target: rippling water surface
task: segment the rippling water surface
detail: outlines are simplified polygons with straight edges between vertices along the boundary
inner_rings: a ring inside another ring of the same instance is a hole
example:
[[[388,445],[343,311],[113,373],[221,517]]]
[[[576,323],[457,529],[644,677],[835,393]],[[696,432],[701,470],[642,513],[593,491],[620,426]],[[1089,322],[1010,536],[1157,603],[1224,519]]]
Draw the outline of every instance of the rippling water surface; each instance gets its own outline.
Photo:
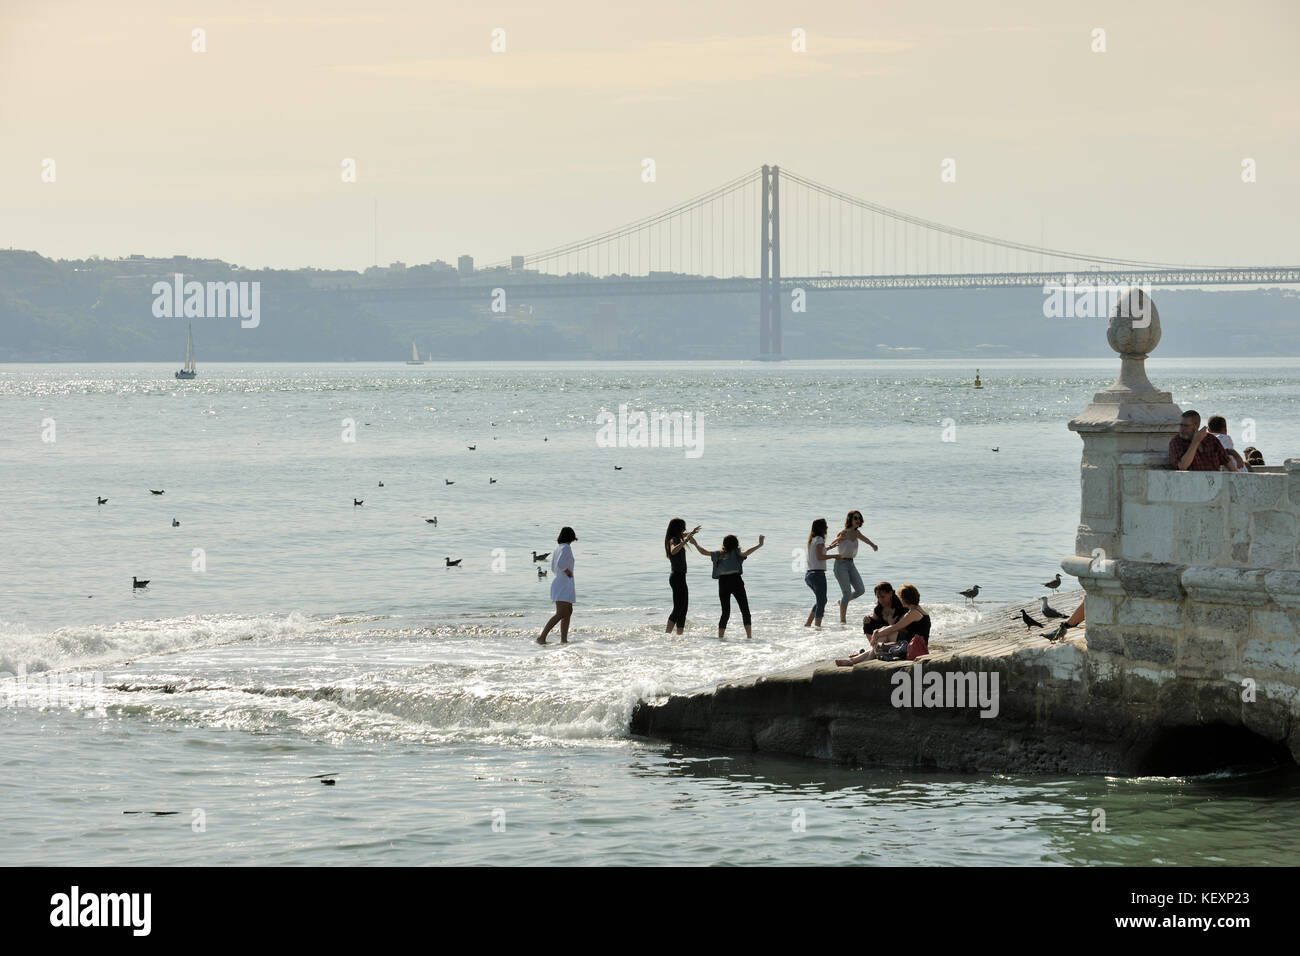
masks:
[[[28,675],[0,688],[0,863],[626,862],[631,863],[1291,863],[1300,849],[1300,785],[1292,774],[1173,780],[1048,779],[868,771],[745,755],[691,752],[627,737],[627,718],[636,699],[810,662],[860,647],[859,632],[799,627],[812,600],[797,564],[811,519],[861,509],[880,552],[860,554],[863,578],[915,582],[939,629],[968,625],[994,605],[1035,596],[1074,545],[1080,441],[1064,424],[1115,377],[1117,361],[990,361],[977,392],[965,363],[204,366],[197,382],[177,383],[163,366],[0,366],[0,465],[10,497],[0,516],[5,603],[0,609],[0,670]],[[1299,447],[1300,362],[1273,359],[1206,364],[1150,361],[1151,378],[1183,404],[1218,413],[1276,463]],[[756,639],[716,641],[717,599],[702,559],[690,558],[691,612],[685,636],[661,633],[670,602],[661,535],[674,514],[701,525],[709,547],[729,533],[768,544],[745,565]],[[530,643],[551,607],[530,553],[550,551],[561,524],[578,530],[574,644],[543,649]],[[596,416],[621,404],[646,412],[688,412],[702,421],[701,450],[599,447]],[[981,605],[965,608],[954,591],[979,583]],[[1094,808],[1106,808],[1111,832],[1092,832]],[[78,690],[98,671],[103,692]]]

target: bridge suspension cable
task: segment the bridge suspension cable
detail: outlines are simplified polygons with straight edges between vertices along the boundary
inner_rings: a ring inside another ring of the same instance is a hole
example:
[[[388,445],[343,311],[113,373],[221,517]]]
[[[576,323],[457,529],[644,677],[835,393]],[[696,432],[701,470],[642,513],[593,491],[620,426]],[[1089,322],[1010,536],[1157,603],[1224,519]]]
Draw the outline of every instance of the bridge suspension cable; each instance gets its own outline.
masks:
[[[785,277],[914,275],[1002,275],[1083,268],[1145,270],[1179,270],[1208,267],[1069,251],[1006,239],[944,224],[863,199],[782,168],[779,228]],[[689,276],[756,277],[759,271],[761,224],[761,169],[753,169],[719,186],[663,210],[609,230],[523,257],[525,269],[584,277],[670,273]],[[487,268],[509,266],[504,260]]]

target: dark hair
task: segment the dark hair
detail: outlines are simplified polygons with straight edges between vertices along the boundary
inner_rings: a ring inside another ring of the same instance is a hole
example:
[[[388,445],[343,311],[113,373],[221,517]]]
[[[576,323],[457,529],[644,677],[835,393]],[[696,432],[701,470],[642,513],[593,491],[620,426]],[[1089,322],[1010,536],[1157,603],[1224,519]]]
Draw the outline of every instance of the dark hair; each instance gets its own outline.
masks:
[[[576,534],[572,528],[568,526],[563,526],[556,540],[557,544],[566,544],[577,540]]]
[[[873,589],[875,593],[878,593],[884,591],[891,594],[894,593],[894,589],[888,581],[881,581]]]
[[[1217,434],[1224,434],[1227,430],[1227,426],[1225,418],[1220,415],[1214,415],[1209,418],[1207,423],[1209,432]]]
[[[1188,409],[1188,410],[1183,412],[1181,416],[1182,419],[1194,418],[1199,422],[1201,417],[1198,411]]]
[[[828,529],[828,525],[825,518],[820,518],[813,521],[810,533],[808,539],[809,546],[815,536],[825,536]]]
[[[728,553],[739,549],[739,543],[738,538],[734,535],[728,535],[724,537],[722,544],[724,553]]]
[[[900,599],[906,604],[913,605],[918,605],[920,601],[920,595],[918,589],[910,583],[907,583],[898,591]]]
[[[1257,448],[1252,446],[1245,449],[1245,460],[1248,465],[1256,465],[1265,466],[1264,458]]]
[[[683,518],[675,518],[670,520],[667,529],[665,537],[664,546],[666,554],[671,558],[671,546],[674,542],[674,538],[680,538],[685,531],[686,524]]]
[[[850,529],[852,520],[855,516],[865,524],[865,520],[860,511],[853,510],[847,513],[844,526],[846,529]]]

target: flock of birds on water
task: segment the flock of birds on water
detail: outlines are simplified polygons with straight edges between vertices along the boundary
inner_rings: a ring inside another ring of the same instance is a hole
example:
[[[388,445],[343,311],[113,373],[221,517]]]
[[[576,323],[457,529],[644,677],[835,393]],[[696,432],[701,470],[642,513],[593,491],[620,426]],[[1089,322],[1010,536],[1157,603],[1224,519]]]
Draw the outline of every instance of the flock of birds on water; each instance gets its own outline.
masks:
[[[133,591],[143,589],[151,583],[149,579],[142,580],[133,575],[132,582]],[[534,563],[546,561],[552,552],[539,553],[533,550],[532,555]],[[445,568],[459,567],[464,559],[454,559],[445,555]],[[364,506],[366,500],[353,497],[352,502],[354,508]],[[438,527],[437,515],[423,519],[426,523]],[[538,579],[548,576],[548,570],[538,567],[536,571]],[[97,495],[97,506],[108,504],[109,498]],[[165,494],[165,489],[149,489],[151,495],[160,496]],[[456,481],[444,478],[444,486],[454,485]],[[180,521],[173,516],[172,527],[180,527]],[[477,450],[477,444],[471,444],[466,447],[472,452]],[[497,484],[497,479],[489,476],[489,484]],[[623,470],[622,466],[614,465],[614,470],[619,471]],[[382,480],[377,483],[379,488],[386,487]],[[544,437],[542,441],[549,441],[548,437]]]

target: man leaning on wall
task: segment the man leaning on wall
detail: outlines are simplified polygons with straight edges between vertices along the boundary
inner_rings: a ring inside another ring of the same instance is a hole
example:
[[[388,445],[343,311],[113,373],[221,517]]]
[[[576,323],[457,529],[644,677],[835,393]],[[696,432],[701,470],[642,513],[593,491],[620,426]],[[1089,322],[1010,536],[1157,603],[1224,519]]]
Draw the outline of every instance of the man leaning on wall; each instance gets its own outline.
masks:
[[[1200,414],[1192,409],[1182,413],[1178,434],[1171,439],[1169,446],[1169,459],[1174,468],[1185,471],[1235,471],[1235,467],[1221,443],[1200,424],[1201,420]]]

